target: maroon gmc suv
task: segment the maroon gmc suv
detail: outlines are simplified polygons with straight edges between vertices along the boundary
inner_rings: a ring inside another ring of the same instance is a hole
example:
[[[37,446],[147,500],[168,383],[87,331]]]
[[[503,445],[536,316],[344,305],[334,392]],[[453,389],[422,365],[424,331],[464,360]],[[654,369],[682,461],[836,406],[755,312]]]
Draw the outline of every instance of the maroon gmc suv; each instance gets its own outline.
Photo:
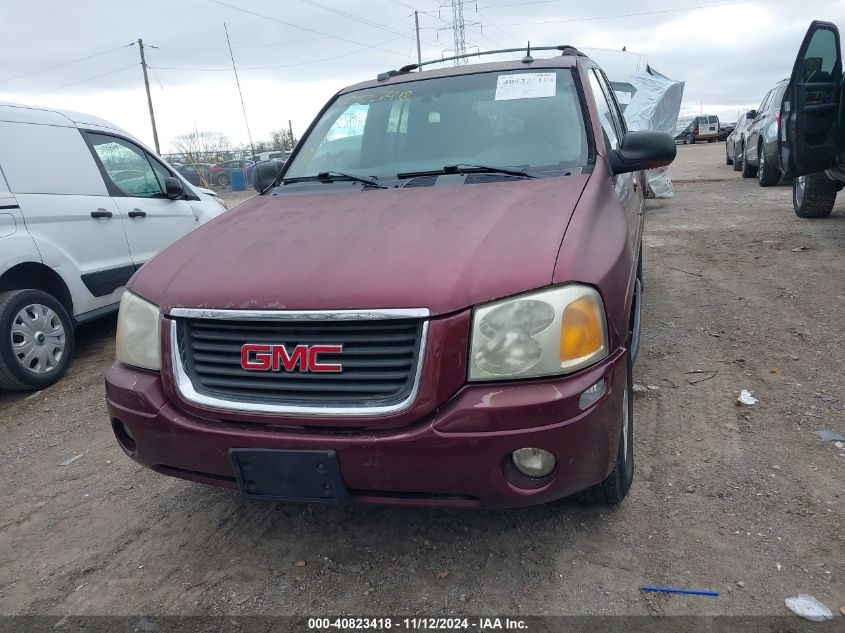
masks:
[[[639,338],[644,169],[669,164],[676,154],[671,136],[655,132],[628,132],[608,80],[596,64],[572,47],[559,46],[554,57],[457,66],[422,72],[416,64],[342,90],[323,108],[284,167],[273,161],[256,165],[252,181],[261,194],[194,231],[138,270],[122,299],[117,330],[117,360],[105,376],[108,409],[116,439],[128,456],[160,473],[236,489],[249,498],[340,504],[354,502],[472,507],[520,506],[548,502],[579,492],[591,502],[619,503],[633,479],[632,366]]]

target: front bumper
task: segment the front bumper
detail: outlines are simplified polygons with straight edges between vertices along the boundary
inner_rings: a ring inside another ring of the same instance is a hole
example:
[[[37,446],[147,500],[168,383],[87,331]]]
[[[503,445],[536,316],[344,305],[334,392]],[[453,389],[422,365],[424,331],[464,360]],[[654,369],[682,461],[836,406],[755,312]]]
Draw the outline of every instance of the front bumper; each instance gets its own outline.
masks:
[[[561,379],[466,385],[434,412],[406,426],[373,430],[294,429],[249,422],[212,419],[178,408],[166,395],[160,375],[115,363],[106,374],[107,407],[120,444],[131,458],[160,473],[219,486],[238,487],[228,451],[234,447],[299,450],[335,450],[341,473],[353,501],[378,504],[505,507],[538,504],[558,499],[602,481],[613,467],[619,440],[626,367],[625,350],[617,350],[612,356],[596,366]],[[556,470],[544,480],[532,480],[519,474],[510,463],[511,451],[524,447],[543,448],[557,457]],[[600,399],[583,411],[578,408],[581,393],[600,380],[606,381],[606,391]],[[131,441],[122,433],[117,421],[130,431]]]

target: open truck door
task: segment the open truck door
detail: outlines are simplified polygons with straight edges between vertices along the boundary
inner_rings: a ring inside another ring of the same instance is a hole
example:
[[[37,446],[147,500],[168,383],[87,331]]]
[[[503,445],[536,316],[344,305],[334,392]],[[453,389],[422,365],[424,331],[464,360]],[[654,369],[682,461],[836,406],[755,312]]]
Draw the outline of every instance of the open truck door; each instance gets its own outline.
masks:
[[[792,178],[826,170],[833,167],[839,149],[841,132],[840,109],[842,82],[842,64],[839,31],[833,23],[813,20],[801,45],[781,106],[780,121],[779,152],[780,166],[785,178]]]

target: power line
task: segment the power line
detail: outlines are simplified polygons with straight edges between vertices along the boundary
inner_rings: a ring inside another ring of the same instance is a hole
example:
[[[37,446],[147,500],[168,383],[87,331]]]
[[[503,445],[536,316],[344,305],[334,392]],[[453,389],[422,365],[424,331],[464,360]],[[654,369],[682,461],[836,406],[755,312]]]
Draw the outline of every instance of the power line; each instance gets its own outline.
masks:
[[[327,57],[287,64],[278,65],[247,67],[239,67],[239,71],[271,70],[296,67],[324,62],[347,57],[372,48],[371,46],[367,45],[358,49]],[[205,68],[170,66],[163,66],[157,65],[154,69],[165,71],[211,72],[228,72],[230,68]],[[377,44],[380,45],[391,43],[401,38],[398,36]]]
[[[208,0],[209,2],[248,14],[265,20],[269,20],[287,26],[316,34],[325,37],[339,40],[359,46],[365,46],[360,42],[348,39],[342,36],[333,35],[307,27],[302,26],[273,17],[262,14],[218,0]],[[406,54],[391,50],[379,48],[378,46],[368,46],[371,48],[396,55],[404,57]]]
[[[128,44],[116,47],[95,53],[47,67],[25,73],[11,77],[0,79],[0,83],[3,83],[27,77],[51,70],[63,67],[79,62],[119,50],[130,47],[136,44],[133,42]]]
[[[547,24],[554,24],[580,22],[614,19],[671,13],[682,12],[715,7],[739,5],[759,2],[761,0],[739,0],[731,2],[675,8],[670,9],[622,14],[576,18],[519,23],[504,24],[500,26],[529,26]]]
[[[54,92],[69,87],[86,82],[130,69],[136,67],[135,62],[133,64],[100,74],[63,85],[49,90],[38,93],[36,93],[36,96]]]
[[[308,5],[314,6],[337,15],[356,21],[387,32],[399,35],[403,37],[414,39],[414,37],[400,31],[365,18],[321,3],[314,0],[299,0]],[[436,43],[432,41],[430,43]]]
[[[418,13],[423,14],[436,19],[444,23],[448,22],[440,17],[440,16],[426,11],[420,10],[415,7],[400,0],[388,0],[391,2],[398,5],[414,11],[418,11]]]
[[[515,38],[491,20],[485,15],[481,13],[476,4],[475,10],[476,14],[504,35],[510,40],[514,40]]]
[[[295,40],[289,40],[269,43],[233,45],[232,48],[236,50],[243,49],[282,47],[318,41],[325,38],[325,36]],[[164,50],[188,50],[205,51],[220,50],[227,51],[228,47],[217,46],[197,47],[167,46],[157,46],[155,47]],[[343,37],[367,32],[373,29],[368,28],[331,36],[332,37]],[[391,25],[406,20],[408,16],[403,17],[383,23],[386,25]]]

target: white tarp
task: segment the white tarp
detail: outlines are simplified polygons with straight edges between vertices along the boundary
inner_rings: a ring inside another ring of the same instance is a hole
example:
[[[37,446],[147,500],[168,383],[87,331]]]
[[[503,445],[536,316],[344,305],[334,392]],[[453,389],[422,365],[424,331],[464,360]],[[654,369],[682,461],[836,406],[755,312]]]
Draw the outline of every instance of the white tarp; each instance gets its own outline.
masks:
[[[652,130],[665,132],[674,136],[683,94],[684,82],[672,80],[649,68],[649,72],[639,73],[630,76],[629,81],[637,89],[623,114],[630,130]],[[674,197],[674,190],[668,174],[668,166],[646,171],[649,190],[657,198]]]
[[[615,92],[630,130],[652,130],[665,132],[674,136],[683,94],[684,82],[670,79],[648,66],[646,56],[638,53],[604,49],[582,49],[588,56],[602,66]],[[667,167],[646,171],[650,193],[659,199],[675,196]]]

